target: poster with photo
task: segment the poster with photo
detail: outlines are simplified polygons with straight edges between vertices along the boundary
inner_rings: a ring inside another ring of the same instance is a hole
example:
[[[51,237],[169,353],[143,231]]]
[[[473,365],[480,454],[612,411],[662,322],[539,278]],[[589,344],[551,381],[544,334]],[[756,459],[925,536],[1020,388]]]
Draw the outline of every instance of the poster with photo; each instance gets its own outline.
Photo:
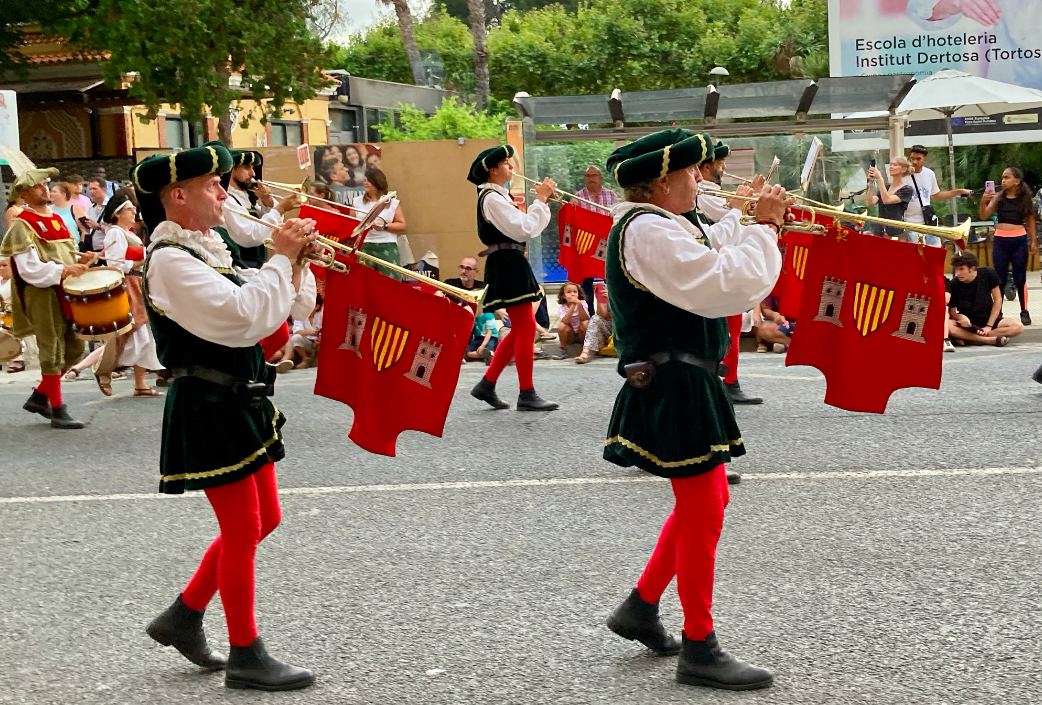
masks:
[[[381,168],[381,156],[380,147],[374,144],[358,143],[359,144],[325,145],[315,147],[312,162],[315,173],[315,182],[325,184],[329,187],[338,203],[350,204],[352,198],[363,193],[362,186],[366,168]]]

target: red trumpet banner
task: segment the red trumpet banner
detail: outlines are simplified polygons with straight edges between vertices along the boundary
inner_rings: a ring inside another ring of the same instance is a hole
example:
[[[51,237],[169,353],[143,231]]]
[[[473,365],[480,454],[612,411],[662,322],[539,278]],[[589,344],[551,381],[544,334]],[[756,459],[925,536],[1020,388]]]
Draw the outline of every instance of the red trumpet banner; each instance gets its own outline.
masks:
[[[316,221],[316,230],[323,236],[334,240],[341,241],[349,236],[359,224],[359,220],[340,212],[305,204],[300,207],[299,218],[311,218]]]
[[[609,215],[582,208],[571,202],[562,206],[558,213],[558,226],[560,238],[559,264],[568,271],[568,281],[581,282],[588,278],[604,278],[608,236],[613,225],[613,220]]]
[[[811,254],[810,250],[815,238],[811,233],[789,231],[778,240],[783,260],[782,271],[772,293],[779,301],[779,313],[790,320],[797,320],[799,315],[806,272]],[[828,216],[818,212],[813,219],[814,224],[825,226],[828,235],[834,237],[838,236],[859,235],[856,231]],[[790,209],[790,214],[798,221],[810,224],[813,216],[810,211],[797,207]]]
[[[361,448],[378,455],[396,456],[396,437],[404,430],[414,430],[441,437],[458,378],[462,360],[474,321],[473,312],[446,299],[410,286],[355,262],[347,273],[328,271],[315,393],[348,404],[354,411],[354,420],[348,437]]]
[[[802,303],[785,366],[810,365],[824,373],[827,383],[825,403],[848,411],[883,413],[893,391],[908,387],[940,388],[942,369],[943,341],[947,318],[943,270],[946,250],[867,235],[850,233],[843,237],[815,235],[804,279]]]

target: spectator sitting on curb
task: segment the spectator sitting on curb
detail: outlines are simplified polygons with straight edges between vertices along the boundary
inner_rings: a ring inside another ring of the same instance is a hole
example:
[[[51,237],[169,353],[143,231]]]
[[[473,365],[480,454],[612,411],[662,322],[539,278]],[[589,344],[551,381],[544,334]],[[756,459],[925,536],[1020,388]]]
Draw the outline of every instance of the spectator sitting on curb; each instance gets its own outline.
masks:
[[[578,284],[567,282],[561,288],[558,293],[558,300],[559,306],[557,331],[560,348],[551,358],[555,360],[563,360],[567,355],[567,346],[573,342],[579,343],[584,341],[590,320],[589,311],[584,292]]]
[[[590,321],[587,330],[582,353],[575,358],[576,363],[583,364],[590,362],[593,356],[608,345],[612,335],[612,318],[608,303],[606,289],[601,281],[594,284],[595,298],[595,305],[596,313]]]
[[[956,345],[976,344],[1005,346],[1011,338],[1023,332],[1024,326],[1019,320],[1002,318],[1002,294],[999,277],[993,269],[985,267],[978,269],[976,256],[968,251],[953,257],[951,261],[955,280],[951,282],[950,291],[948,332]]]
[[[758,343],[756,352],[763,353],[769,352],[772,348],[776,352],[783,353],[787,351],[795,325],[795,321],[789,321],[777,311],[779,304],[778,298],[772,295],[764,299],[753,312],[753,324],[756,330],[756,335]]]
[[[465,353],[465,360],[470,361],[485,360],[486,366],[490,364],[494,352],[498,344],[498,334],[494,313],[481,313],[475,319],[471,337]]]

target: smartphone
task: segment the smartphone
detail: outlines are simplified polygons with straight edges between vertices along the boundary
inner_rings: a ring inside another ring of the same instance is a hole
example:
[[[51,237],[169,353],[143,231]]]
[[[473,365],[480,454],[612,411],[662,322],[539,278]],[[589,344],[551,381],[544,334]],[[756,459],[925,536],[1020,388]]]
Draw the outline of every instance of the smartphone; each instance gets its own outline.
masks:
[[[985,193],[995,193],[995,182],[990,180],[985,182]]]
[[[876,161],[875,159],[871,159],[870,162],[870,167],[876,167]]]
[[[596,281],[594,284],[594,292],[595,300],[600,303],[607,303],[607,292],[605,283],[602,281]]]

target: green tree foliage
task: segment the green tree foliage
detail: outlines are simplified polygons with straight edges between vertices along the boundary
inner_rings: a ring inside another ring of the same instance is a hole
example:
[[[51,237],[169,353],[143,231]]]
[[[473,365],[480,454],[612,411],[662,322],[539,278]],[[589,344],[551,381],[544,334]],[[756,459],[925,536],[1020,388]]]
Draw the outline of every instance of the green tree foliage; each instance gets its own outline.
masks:
[[[412,83],[412,75],[398,26],[393,20],[388,20],[352,37],[346,45],[335,50],[333,65],[357,76],[381,80]],[[420,54],[441,59],[444,70],[444,88],[469,94],[474,88],[473,59],[473,41],[467,24],[447,14],[443,8],[439,8],[413,25]]]
[[[317,0],[72,0],[54,2],[47,0],[41,4],[42,11],[23,9],[21,20],[41,22],[47,31],[54,31],[68,39],[70,46],[88,52],[108,52],[109,60],[103,64],[106,79],[115,84],[131,73],[130,96],[142,102],[152,117],[163,103],[179,104],[184,117],[195,120],[206,107],[222,121],[222,140],[230,141],[229,109],[243,94],[228,87],[228,76],[234,72],[242,73],[242,88],[257,101],[259,117],[277,116],[285,101],[303,102],[329,81],[318,70],[329,65],[329,57],[320,40],[307,29]],[[12,26],[5,13],[4,27],[10,33]],[[262,105],[259,100],[269,97],[271,101]],[[16,7],[33,5],[15,2]]]
[[[478,109],[473,105],[462,103],[450,98],[445,98],[433,116],[428,117],[419,109],[411,106],[399,105],[400,128],[389,119],[378,127],[383,141],[415,141],[457,139],[461,137],[469,139],[501,139],[504,132],[504,124],[507,117],[505,113],[492,114]]]
[[[491,0],[484,0],[486,21],[491,24],[500,19],[504,13],[510,10],[527,11],[557,4],[574,13],[579,4],[579,0],[500,0],[496,3]],[[469,14],[466,0],[443,0],[442,4],[448,14],[464,22],[468,21]]]
[[[825,0],[795,0],[787,7],[769,0],[591,0],[572,13],[557,4],[527,12],[510,11],[488,35],[493,95],[506,99],[521,89],[535,95],[583,93],[606,93],[612,89],[647,90],[705,85],[712,66],[726,66],[735,82],[781,79],[789,77],[789,56],[825,47],[827,20]],[[816,22],[814,35],[799,35]]]

